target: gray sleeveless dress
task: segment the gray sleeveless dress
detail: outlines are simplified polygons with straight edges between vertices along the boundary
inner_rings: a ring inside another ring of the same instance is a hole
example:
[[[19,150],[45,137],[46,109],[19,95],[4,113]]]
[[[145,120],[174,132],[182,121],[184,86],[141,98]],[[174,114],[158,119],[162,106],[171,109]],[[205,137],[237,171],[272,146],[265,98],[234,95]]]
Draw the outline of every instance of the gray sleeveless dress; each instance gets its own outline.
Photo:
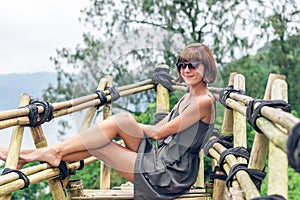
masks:
[[[172,199],[189,192],[189,190],[196,180],[199,167],[199,151],[209,138],[210,134],[213,130],[214,124],[209,124],[199,121],[186,129],[178,133],[158,141],[157,148],[149,138],[145,135],[141,142],[135,164],[134,185],[134,199]],[[178,103],[171,112],[169,120],[170,120],[178,116]]]

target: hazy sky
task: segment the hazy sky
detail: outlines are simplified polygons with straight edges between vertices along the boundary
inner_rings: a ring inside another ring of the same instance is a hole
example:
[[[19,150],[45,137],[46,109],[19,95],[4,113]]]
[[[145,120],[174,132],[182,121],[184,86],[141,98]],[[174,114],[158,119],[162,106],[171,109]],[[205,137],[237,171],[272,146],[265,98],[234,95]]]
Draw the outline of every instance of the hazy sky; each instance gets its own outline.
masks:
[[[5,74],[9,73],[22,72],[55,71],[53,63],[50,62],[49,57],[55,55],[55,50],[64,47],[69,47],[73,48],[76,44],[81,42],[84,25],[79,23],[80,9],[84,8],[89,4],[88,0],[8,0],[0,0],[1,4],[0,9],[0,74]]]

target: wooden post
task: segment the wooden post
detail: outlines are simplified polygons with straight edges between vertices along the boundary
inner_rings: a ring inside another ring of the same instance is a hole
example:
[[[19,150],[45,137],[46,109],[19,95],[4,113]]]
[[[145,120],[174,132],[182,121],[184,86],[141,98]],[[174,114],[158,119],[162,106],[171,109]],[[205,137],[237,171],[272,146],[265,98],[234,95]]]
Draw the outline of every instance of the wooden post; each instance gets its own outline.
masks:
[[[286,153],[282,151],[282,150],[278,148],[271,142],[269,144],[269,150],[268,173],[268,195],[277,194],[281,195],[287,199],[288,197],[288,161]],[[285,81],[284,80],[276,79],[273,83],[272,85],[271,100],[283,100],[287,102],[288,100],[287,89],[287,85]],[[287,133],[287,131],[284,132]]]
[[[84,196],[82,181],[83,180],[72,180],[68,182],[67,188],[68,196],[68,200],[72,200],[73,197],[80,197]]]
[[[223,136],[229,136],[233,134],[233,111],[234,110],[225,108],[224,110],[224,114],[221,132],[222,137]],[[224,199],[226,184],[225,186],[225,181],[217,179],[214,180],[213,193],[213,199]],[[234,83],[234,76],[238,73],[234,72],[230,74],[228,85],[233,85]],[[218,170],[217,174],[224,174],[223,172],[219,171]],[[213,162],[212,164],[213,168],[215,166]]]
[[[100,172],[100,188],[101,190],[110,189],[110,167],[104,163],[102,162],[101,161]],[[108,117],[112,116],[112,104],[110,103],[105,103],[107,104],[103,105],[103,120],[107,119]],[[113,85],[113,80],[111,76],[106,76],[107,81],[107,85],[108,87],[112,87]]]
[[[233,131],[234,143],[234,147],[243,147],[247,148],[247,142],[246,121],[246,117],[241,114],[237,111],[233,109]],[[242,74],[237,74],[234,78],[234,89],[240,90],[244,90],[245,92],[245,78]],[[243,199],[243,193],[240,188],[239,184],[234,182],[230,190],[232,197],[233,200],[236,199]],[[247,163],[247,159],[240,157],[237,159],[239,163]]]
[[[224,113],[223,121],[222,125],[221,134],[223,136],[232,135],[233,133],[233,111],[234,110],[225,108]],[[234,72],[230,74],[229,81],[228,85],[234,85],[234,78],[236,74],[238,73]]]
[[[85,130],[90,127],[91,124],[94,116],[97,110],[97,107],[96,106],[94,107],[89,108],[84,118],[80,128],[79,131],[80,132],[84,131]],[[98,84],[97,89],[98,90],[104,90],[106,86],[108,81],[106,80],[108,79],[103,78],[101,79],[100,80]]]
[[[91,124],[94,116],[97,110],[97,107],[95,106],[90,108],[89,108],[86,113],[82,123],[80,127],[78,132],[81,132],[85,130],[90,127]],[[107,79],[103,78],[102,79],[101,78],[97,87],[97,90],[104,90],[107,84]],[[75,189],[74,187],[73,190]],[[71,182],[70,184],[72,184]]]
[[[233,112],[234,122],[233,130],[234,136],[234,147],[243,147],[247,148],[247,142],[246,123],[246,117],[234,110]],[[234,89],[240,90],[244,90],[245,92],[245,79],[243,75],[239,74],[234,77]]]
[[[269,142],[265,135],[260,133],[256,133],[255,136],[253,144],[250,158],[249,163],[249,168],[257,169],[259,170],[263,170],[265,166],[267,155],[267,153]],[[272,85],[275,79],[280,79],[284,80],[285,78],[284,76],[280,75],[272,74],[272,72],[269,76],[265,92],[264,96],[264,100],[270,100],[271,96],[271,91]]]
[[[169,113],[169,106],[170,108],[169,101],[169,93],[167,89],[163,86],[160,84],[157,85],[156,102],[156,113],[160,113],[162,112]],[[169,69],[169,66],[167,65],[160,65],[155,68],[164,68]]]
[[[14,127],[10,142],[9,149],[5,165],[5,168],[15,169],[17,168],[18,160],[22,142],[24,130],[24,126],[18,126]],[[22,94],[20,98],[19,107],[28,105],[30,101],[30,97],[28,94],[24,93],[25,94]],[[6,200],[11,199],[11,194],[1,197],[2,200]]]
[[[204,179],[205,181],[204,172],[204,151],[202,148],[199,154],[200,160],[200,164],[198,165],[200,165],[198,174],[197,179],[197,180],[194,186],[198,188],[205,188],[205,183]]]

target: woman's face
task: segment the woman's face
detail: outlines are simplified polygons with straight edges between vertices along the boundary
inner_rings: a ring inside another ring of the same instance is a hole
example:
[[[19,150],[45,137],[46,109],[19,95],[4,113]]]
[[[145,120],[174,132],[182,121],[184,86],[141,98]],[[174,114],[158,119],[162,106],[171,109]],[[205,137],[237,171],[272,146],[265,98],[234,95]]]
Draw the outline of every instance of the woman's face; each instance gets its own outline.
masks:
[[[183,63],[179,66],[180,68],[180,74],[184,80],[186,84],[190,85],[191,86],[196,85],[202,82],[203,80],[204,69],[204,65],[202,63],[190,62],[181,62]]]

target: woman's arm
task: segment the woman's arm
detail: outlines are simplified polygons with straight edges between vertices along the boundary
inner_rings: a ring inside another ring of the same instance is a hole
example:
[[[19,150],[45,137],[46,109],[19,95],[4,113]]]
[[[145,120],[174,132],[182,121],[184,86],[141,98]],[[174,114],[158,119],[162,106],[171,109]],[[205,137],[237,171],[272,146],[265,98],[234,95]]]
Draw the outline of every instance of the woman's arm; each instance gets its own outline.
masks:
[[[213,123],[214,121],[215,116],[214,107],[214,99],[207,95],[207,96],[198,97],[181,113],[178,116],[162,125],[156,126],[147,125],[143,125],[142,128],[147,135],[152,138],[158,140],[179,132],[189,127],[200,120],[201,120],[206,123]]]

